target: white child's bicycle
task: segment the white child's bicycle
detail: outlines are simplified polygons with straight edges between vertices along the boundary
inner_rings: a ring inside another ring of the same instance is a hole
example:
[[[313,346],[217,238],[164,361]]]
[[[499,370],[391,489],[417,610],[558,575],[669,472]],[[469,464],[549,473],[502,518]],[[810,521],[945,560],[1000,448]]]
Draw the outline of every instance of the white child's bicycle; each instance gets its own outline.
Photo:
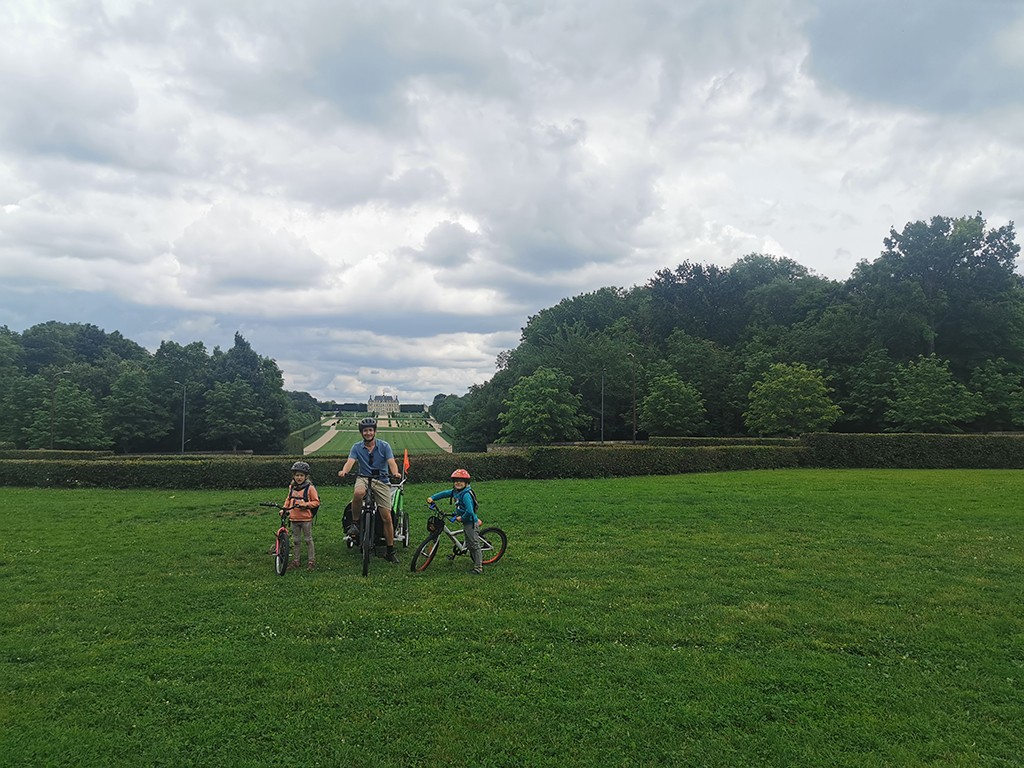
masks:
[[[411,562],[410,568],[412,572],[421,572],[428,567],[441,547],[441,536],[446,536],[452,545],[452,550],[446,557],[451,561],[457,557],[469,553],[469,549],[464,540],[465,536],[462,528],[452,529],[448,527],[447,522],[456,522],[455,515],[447,516],[432,502],[426,505],[433,513],[426,523],[430,534],[417,549]],[[504,555],[507,545],[507,536],[503,530],[493,525],[482,529],[479,533],[482,555],[482,563],[486,565],[495,563]]]

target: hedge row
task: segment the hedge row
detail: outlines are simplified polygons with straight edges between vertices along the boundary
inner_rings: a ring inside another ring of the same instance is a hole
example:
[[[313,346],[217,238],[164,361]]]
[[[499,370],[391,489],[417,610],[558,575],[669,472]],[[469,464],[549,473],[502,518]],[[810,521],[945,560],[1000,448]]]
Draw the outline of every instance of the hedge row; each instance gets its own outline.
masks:
[[[843,434],[819,433],[802,436],[798,448],[790,442],[782,445],[726,445],[689,447],[634,445],[535,447],[499,453],[430,454],[411,458],[410,481],[447,485],[453,468],[466,468],[476,480],[620,477],[737,470],[753,470],[804,467],[855,468],[1024,468],[1024,436],[889,434]],[[16,452],[19,458],[0,458],[0,486],[56,487],[285,489],[290,477],[290,465],[301,456],[232,456],[166,455],[134,458],[64,452]],[[312,476],[319,489],[352,484],[351,476],[342,481],[336,476],[345,459],[337,456],[314,456],[301,457],[311,465]]]
[[[0,450],[0,460],[6,459],[59,460],[85,460],[99,458],[110,458],[116,455],[111,450],[101,451],[78,451],[58,449],[20,449],[10,448]]]
[[[684,437],[651,436],[647,441],[647,445],[658,446],[692,447],[713,446],[732,446],[743,445],[799,447],[801,443],[799,438],[734,437],[719,438],[711,437]]]
[[[409,476],[412,482],[447,484],[455,467],[465,468],[478,480],[533,478],[609,477],[748,469],[762,469],[801,466],[802,449],[759,447],[685,448],[651,448],[642,446],[626,448],[536,448],[516,453],[491,453],[431,454],[412,458]],[[143,488],[224,488],[228,489],[285,488],[290,478],[289,468],[296,457],[232,456],[185,457],[99,458],[88,460],[0,459],[0,486]],[[341,457],[318,457],[314,455],[302,458],[310,464],[312,477],[318,488],[352,484],[351,474],[345,481],[336,476],[344,461]]]
[[[291,464],[300,458],[310,464],[313,481],[320,488],[353,484],[352,474],[343,480],[336,475],[344,463],[344,457],[185,456],[98,458],[88,460],[0,459],[0,486],[59,487],[242,489],[269,488],[285,489],[289,481]],[[521,455],[494,455],[482,454],[460,454],[457,459],[445,454],[433,454],[414,458],[411,462],[410,481],[449,484],[451,472],[458,466],[466,468],[476,477],[495,479],[526,477],[525,460]]]
[[[926,434],[862,434],[814,433],[805,435],[800,440],[806,446],[812,466],[840,468],[907,468],[1024,469],[1024,435]]]

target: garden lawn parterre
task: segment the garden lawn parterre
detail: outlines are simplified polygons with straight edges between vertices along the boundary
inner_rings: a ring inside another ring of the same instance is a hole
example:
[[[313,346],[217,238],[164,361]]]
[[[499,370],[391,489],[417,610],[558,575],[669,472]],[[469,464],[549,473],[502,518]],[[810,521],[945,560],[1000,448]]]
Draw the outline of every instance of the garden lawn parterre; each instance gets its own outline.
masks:
[[[391,428],[379,430],[377,434],[378,438],[387,442],[391,445],[401,470],[403,451],[407,448],[411,456],[419,454],[432,453],[444,453],[444,449],[434,442],[422,428],[416,429],[406,429]],[[338,455],[344,459],[348,454],[353,444],[360,441],[361,437],[357,431],[339,431],[330,441],[316,452],[317,456],[330,455]]]
[[[268,554],[277,516],[255,504],[281,493],[0,489],[12,522],[0,546],[0,765],[293,766],[1018,766],[1024,754],[1024,621],[1021,606],[1024,547],[1020,471],[786,471],[603,480],[475,482],[485,524],[500,524],[510,536],[507,556],[479,578],[465,575],[466,562],[435,561],[422,575],[408,573],[411,550],[400,550],[401,567],[374,560],[368,578],[360,577],[356,554],[340,544],[344,494],[329,488],[316,528],[319,568],[276,577]],[[438,487],[410,484],[406,493],[417,543],[426,534],[423,499]]]

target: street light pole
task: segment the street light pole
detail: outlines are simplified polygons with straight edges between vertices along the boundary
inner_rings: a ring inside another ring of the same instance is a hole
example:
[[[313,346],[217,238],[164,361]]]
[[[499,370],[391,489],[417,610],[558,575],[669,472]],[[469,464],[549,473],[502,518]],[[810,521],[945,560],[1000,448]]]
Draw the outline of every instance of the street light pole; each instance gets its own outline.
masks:
[[[181,447],[180,451],[183,455],[185,446],[185,424],[186,402],[186,383],[175,380],[174,383],[182,386],[182,405],[181,428]]]
[[[71,372],[66,370],[56,373],[53,377],[51,384],[50,433],[50,450],[53,450],[54,446],[54,432],[55,410],[55,396],[58,376],[69,375]]]
[[[604,444],[604,419],[605,397],[605,369],[602,369],[601,382],[601,443]]]
[[[635,356],[632,352],[627,354],[631,361],[632,373],[632,443],[636,445],[637,424],[636,401],[636,371]]]

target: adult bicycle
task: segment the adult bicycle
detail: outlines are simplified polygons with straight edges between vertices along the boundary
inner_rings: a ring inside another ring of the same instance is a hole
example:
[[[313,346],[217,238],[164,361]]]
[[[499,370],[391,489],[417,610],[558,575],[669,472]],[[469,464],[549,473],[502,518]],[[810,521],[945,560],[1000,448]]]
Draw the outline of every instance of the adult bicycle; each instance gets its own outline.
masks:
[[[375,476],[361,476],[367,480],[367,489],[362,501],[361,511],[358,528],[354,537],[347,537],[348,547],[359,546],[362,564],[362,575],[367,577],[371,557],[375,554],[378,546],[386,545],[383,520],[379,514],[373,489],[373,485],[386,482]],[[406,479],[404,475],[398,484],[385,483],[392,489],[392,507],[391,511],[394,539],[395,544],[401,541],[404,548],[409,546],[409,515],[404,509],[404,486]],[[350,523],[351,518],[342,518],[346,529]],[[346,512],[351,515],[351,504]]]
[[[456,523],[456,515],[447,515],[433,502],[426,505],[432,513],[427,522],[429,535],[417,549],[410,564],[410,571],[421,572],[429,566],[442,547],[442,536],[448,537],[453,549],[446,556],[449,561],[454,561],[457,557],[468,554],[470,550],[465,541],[465,534],[461,526],[455,529],[449,528],[447,522]],[[491,525],[479,531],[482,560],[483,566],[495,563],[504,555],[507,545],[507,536],[501,528]]]
[[[290,511],[279,504],[274,502],[260,502],[259,506],[275,508],[280,511],[281,524],[275,535],[275,542],[272,551],[275,557],[274,563],[276,575],[283,576],[287,572],[289,564],[289,557],[291,550]]]

